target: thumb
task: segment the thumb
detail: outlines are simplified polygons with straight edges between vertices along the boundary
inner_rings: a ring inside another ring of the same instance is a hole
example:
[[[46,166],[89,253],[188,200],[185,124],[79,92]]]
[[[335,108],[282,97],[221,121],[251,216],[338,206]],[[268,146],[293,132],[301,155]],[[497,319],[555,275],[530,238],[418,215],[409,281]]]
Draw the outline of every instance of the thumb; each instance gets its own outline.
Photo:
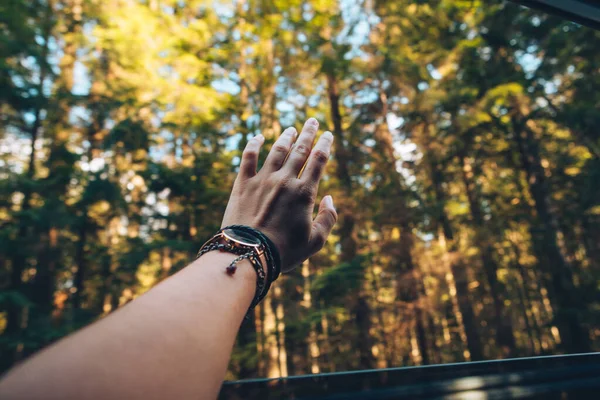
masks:
[[[320,203],[318,213],[316,217],[313,221],[309,245],[311,252],[315,253],[323,247],[338,218],[337,213],[334,207],[332,196],[326,195]]]

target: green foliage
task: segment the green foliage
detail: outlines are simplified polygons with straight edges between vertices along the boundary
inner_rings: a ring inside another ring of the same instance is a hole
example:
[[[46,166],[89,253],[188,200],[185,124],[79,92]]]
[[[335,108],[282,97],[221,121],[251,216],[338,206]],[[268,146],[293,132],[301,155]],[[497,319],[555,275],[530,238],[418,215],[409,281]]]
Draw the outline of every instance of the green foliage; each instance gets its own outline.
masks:
[[[600,259],[600,146],[598,106],[600,102],[600,33],[511,3],[436,1],[372,1],[292,0],[232,2],[106,0],[60,1],[13,0],[0,4],[0,333],[0,369],[124,304],[187,265],[202,242],[218,229],[244,146],[252,135],[262,133],[267,139],[260,162],[283,129],[313,115],[336,136],[334,151],[317,197],[332,193],[341,218],[326,247],[293,274],[284,276],[257,311],[257,319],[244,326],[227,377],[275,376],[281,372],[303,373],[598,350]]]
[[[117,148],[125,153],[133,153],[137,150],[149,150],[149,133],[144,126],[144,122],[125,119],[112,128],[104,142],[105,148]]]
[[[329,268],[315,278],[311,287],[316,298],[328,301],[335,301],[335,299],[342,299],[351,294],[356,292],[361,286],[364,274],[365,266],[367,258],[360,255],[349,262],[340,264]]]

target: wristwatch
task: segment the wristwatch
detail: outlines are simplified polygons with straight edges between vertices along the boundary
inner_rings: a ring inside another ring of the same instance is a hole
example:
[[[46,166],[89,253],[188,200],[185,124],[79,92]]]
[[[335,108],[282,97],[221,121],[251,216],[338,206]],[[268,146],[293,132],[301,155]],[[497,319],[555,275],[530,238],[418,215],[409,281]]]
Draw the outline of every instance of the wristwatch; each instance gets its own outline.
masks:
[[[220,241],[229,245],[236,249],[249,251],[253,252],[257,259],[259,259],[262,265],[266,267],[268,264],[265,254],[265,246],[258,238],[246,232],[233,228],[226,228],[212,238],[215,239],[220,239]],[[268,268],[266,268],[264,273],[268,273]]]
[[[257,274],[257,286],[254,299],[251,308],[253,308],[266,294],[270,286],[269,276],[267,276],[269,260],[267,258],[265,244],[257,237],[248,232],[232,227],[226,227],[218,232],[201,247],[197,254],[197,258],[209,252],[216,250],[227,252],[239,256],[230,263],[226,270],[229,275],[233,275],[237,268],[237,263],[244,259],[248,259]]]
[[[277,250],[269,239],[261,232],[254,228],[242,225],[231,225],[221,229],[198,250],[197,259],[208,252],[215,251],[228,252],[237,256],[226,268],[226,273],[232,277],[235,273],[239,262],[246,259],[250,262],[257,275],[256,288],[255,295],[248,311],[247,318],[254,308],[266,295],[272,283],[279,275],[280,267],[280,259]]]

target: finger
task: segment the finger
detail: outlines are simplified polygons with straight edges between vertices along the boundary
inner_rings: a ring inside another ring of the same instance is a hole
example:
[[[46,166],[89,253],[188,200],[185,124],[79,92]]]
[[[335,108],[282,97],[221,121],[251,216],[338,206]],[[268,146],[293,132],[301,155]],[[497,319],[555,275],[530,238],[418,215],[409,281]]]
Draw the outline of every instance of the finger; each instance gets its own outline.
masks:
[[[337,220],[337,213],[334,207],[332,197],[327,194],[322,200],[319,206],[318,216],[314,220],[312,226],[310,241],[309,245],[313,253],[318,251],[323,247]]]
[[[288,156],[293,143],[297,135],[297,130],[293,127],[288,127],[281,135],[273,145],[262,168],[268,171],[275,171],[280,169]]]
[[[302,179],[306,180],[313,184],[318,185],[326,165],[328,161],[333,141],[333,134],[327,130],[319,139],[312,150],[303,172],[302,173]]]
[[[310,153],[319,125],[317,120],[313,118],[309,118],[304,125],[302,131],[292,149],[288,158],[283,167],[283,169],[287,170],[290,175],[297,177],[304,165]]]
[[[240,166],[240,170],[239,174],[241,178],[249,178],[253,177],[256,173],[258,163],[258,159],[261,146],[264,142],[264,137],[259,134],[248,141],[248,142],[242,154],[242,158]]]

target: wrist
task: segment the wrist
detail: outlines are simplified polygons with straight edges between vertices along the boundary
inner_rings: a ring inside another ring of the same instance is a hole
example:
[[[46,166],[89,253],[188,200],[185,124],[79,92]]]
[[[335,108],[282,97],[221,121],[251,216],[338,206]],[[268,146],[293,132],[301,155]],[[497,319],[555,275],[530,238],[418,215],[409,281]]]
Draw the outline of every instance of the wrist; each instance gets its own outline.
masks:
[[[238,256],[227,252],[213,251],[205,254],[193,261],[186,269],[205,270],[203,274],[207,273],[211,275],[209,279],[223,280],[227,282],[232,282],[237,285],[239,284],[242,291],[249,296],[243,296],[248,298],[246,308],[249,307],[255,293],[258,276],[249,260],[242,260],[237,263],[236,273],[232,275],[226,273],[226,268]],[[202,279],[207,279],[204,275]]]
[[[277,279],[281,272],[281,265],[280,246],[275,244],[275,240],[271,239],[270,234],[266,230],[244,225],[231,225],[222,229],[232,229],[240,231],[245,235],[250,235],[260,242],[268,263],[262,265],[270,271],[270,279],[268,285]]]
[[[274,246],[270,239],[265,236],[262,232],[248,226],[242,225],[232,225],[222,228],[200,248],[197,258],[212,252],[224,252],[236,256],[225,269],[227,275],[234,275],[237,270],[237,264],[243,260],[247,260],[255,271],[256,277],[256,286],[255,295],[249,308],[252,309],[266,296],[272,282],[279,276],[280,266],[278,251]]]

